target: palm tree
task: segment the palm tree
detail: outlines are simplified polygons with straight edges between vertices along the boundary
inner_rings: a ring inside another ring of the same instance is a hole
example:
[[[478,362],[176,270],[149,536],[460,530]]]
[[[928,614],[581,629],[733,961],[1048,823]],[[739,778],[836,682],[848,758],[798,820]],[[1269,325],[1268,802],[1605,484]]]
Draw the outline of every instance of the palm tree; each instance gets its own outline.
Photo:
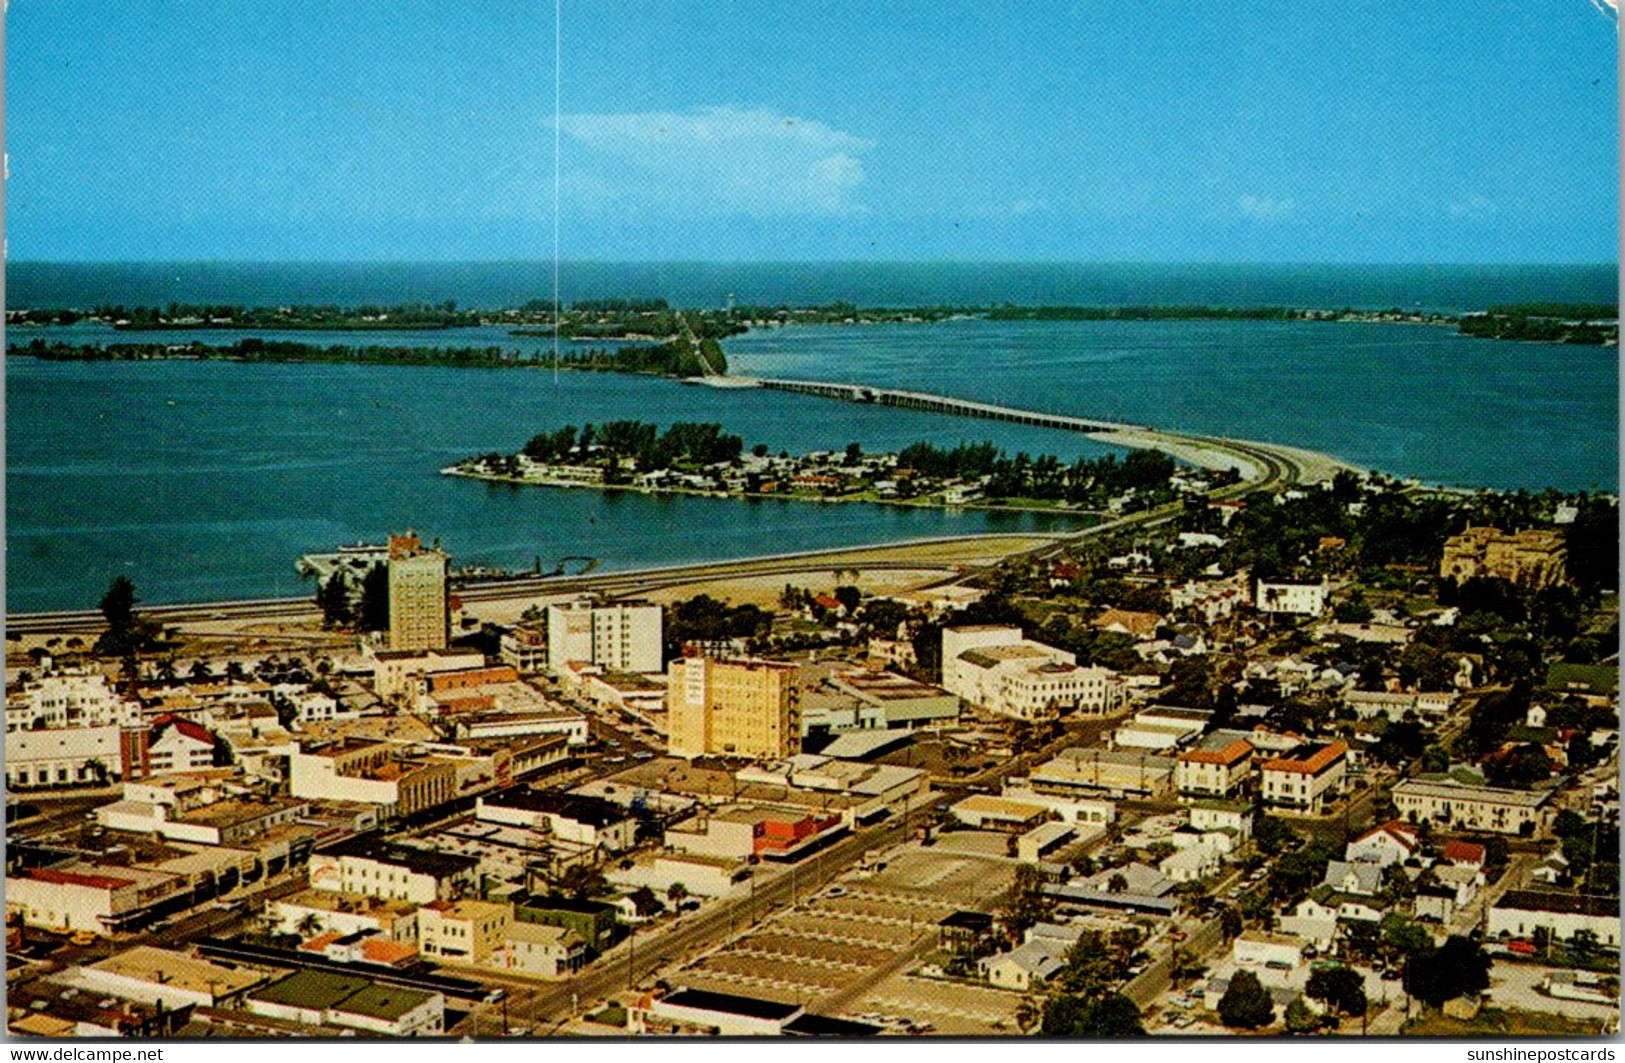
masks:
[[[312,938],[322,931],[323,925],[319,916],[313,912],[307,912],[299,921],[295,928],[302,938]]]
[[[674,905],[678,904],[688,896],[689,892],[682,882],[674,882],[669,888],[667,892],[667,897]]]
[[[1114,894],[1126,892],[1128,888],[1129,884],[1125,875],[1120,872],[1112,875],[1108,881],[1107,886],[1108,892]]]

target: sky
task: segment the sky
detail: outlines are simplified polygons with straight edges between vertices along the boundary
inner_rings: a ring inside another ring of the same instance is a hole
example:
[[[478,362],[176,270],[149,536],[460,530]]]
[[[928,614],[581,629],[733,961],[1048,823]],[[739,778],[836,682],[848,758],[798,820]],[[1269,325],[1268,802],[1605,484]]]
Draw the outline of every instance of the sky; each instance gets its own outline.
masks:
[[[1615,21],[1591,0],[1389,0],[1205,2],[1086,0],[819,2],[562,0],[562,64],[555,69],[553,2],[313,2],[11,0],[6,37],[9,255],[22,260],[486,260],[552,257],[555,134],[559,140],[559,251],[572,259],[1441,262],[1616,262],[1618,239],[1618,39]],[[563,107],[555,124],[555,73]]]

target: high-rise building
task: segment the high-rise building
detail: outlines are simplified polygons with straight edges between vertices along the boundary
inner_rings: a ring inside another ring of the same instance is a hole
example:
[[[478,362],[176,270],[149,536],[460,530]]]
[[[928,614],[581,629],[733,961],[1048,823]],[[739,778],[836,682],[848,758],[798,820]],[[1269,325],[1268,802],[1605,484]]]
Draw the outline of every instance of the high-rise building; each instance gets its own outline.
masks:
[[[597,602],[582,600],[547,606],[548,668],[555,675],[562,674],[569,661],[589,662],[612,672],[652,673],[662,671],[663,614],[661,606],[647,601]]]
[[[388,567],[389,609],[389,641],[391,651],[445,649],[449,640],[449,618],[447,584],[448,556],[437,547],[425,548],[412,530],[403,535],[390,537]]]
[[[754,659],[728,660],[691,656],[672,662],[668,692],[669,750],[675,756],[727,755],[776,760],[800,752],[799,705],[793,684],[793,665]]]

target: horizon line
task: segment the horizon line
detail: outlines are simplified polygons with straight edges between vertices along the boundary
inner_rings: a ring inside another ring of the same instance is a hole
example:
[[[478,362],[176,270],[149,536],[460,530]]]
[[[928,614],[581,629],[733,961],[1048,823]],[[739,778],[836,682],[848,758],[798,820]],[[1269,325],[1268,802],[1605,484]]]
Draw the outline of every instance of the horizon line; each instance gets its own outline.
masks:
[[[999,266],[1288,267],[1488,268],[1619,268],[1619,259],[1503,260],[1266,259],[1000,258],[949,257],[893,258],[618,258],[560,258],[560,265],[621,266],[910,266],[933,265]],[[186,258],[35,258],[7,257],[5,266],[61,266],[172,265],[201,266],[447,266],[552,265],[550,258],[238,258],[216,257]]]

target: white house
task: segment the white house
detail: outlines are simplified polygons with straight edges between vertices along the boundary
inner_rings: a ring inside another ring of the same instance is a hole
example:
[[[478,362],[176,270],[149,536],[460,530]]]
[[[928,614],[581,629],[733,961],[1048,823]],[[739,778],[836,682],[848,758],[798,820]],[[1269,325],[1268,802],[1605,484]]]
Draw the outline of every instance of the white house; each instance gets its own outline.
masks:
[[[1374,827],[1347,844],[1344,857],[1349,862],[1374,864],[1382,868],[1403,862],[1419,853],[1421,845],[1419,832],[1413,827],[1397,819]]]

